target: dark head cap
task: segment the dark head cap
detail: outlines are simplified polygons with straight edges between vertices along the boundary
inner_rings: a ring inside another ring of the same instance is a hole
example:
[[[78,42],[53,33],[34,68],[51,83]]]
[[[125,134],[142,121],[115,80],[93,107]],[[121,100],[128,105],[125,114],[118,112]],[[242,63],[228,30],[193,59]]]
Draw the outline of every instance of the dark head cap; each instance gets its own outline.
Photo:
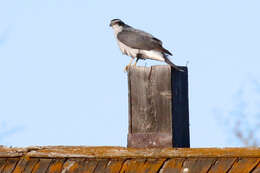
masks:
[[[111,19],[110,26],[112,26],[116,24],[120,25],[118,26],[123,26],[126,24],[124,22],[119,19],[113,19],[112,21]]]

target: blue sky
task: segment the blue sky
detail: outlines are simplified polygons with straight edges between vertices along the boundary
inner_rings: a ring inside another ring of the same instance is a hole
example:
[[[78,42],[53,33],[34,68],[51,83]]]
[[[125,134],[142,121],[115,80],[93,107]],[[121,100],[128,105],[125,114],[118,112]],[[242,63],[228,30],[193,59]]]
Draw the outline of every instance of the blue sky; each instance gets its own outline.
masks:
[[[164,46],[175,55],[170,59],[178,65],[185,65],[189,61],[190,128],[192,147],[216,147],[237,146],[241,145],[230,140],[229,123],[221,123],[234,115],[230,113],[234,109],[237,93],[243,90],[244,95],[238,99],[251,105],[255,105],[250,98],[260,93],[244,86],[259,86],[260,42],[259,6],[260,2],[255,0],[226,1],[220,0],[176,1],[172,0],[158,1],[121,1],[117,0],[105,1],[97,0],[93,1],[79,0],[53,0],[35,1],[31,0],[17,1],[6,1],[0,0],[0,136],[0,144],[9,146],[50,145],[126,145],[128,109],[127,76],[123,71],[124,66],[129,62],[129,57],[122,55],[115,41],[113,32],[109,26],[110,19],[119,18],[132,26],[149,32],[164,41]],[[258,111],[258,106],[249,106],[247,113],[251,120],[255,121],[253,113]],[[149,65],[162,64],[153,61],[139,62],[139,65]]]

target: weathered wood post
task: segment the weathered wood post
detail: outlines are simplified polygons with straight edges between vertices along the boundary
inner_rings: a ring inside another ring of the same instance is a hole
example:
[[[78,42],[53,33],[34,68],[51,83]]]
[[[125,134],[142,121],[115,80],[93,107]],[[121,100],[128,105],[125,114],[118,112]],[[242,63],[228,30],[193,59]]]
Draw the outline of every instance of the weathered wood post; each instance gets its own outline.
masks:
[[[128,74],[129,102],[129,114],[128,147],[142,148],[145,147],[190,147],[189,128],[188,92],[188,74],[187,67],[179,67],[186,72],[181,72],[174,69],[169,66],[154,66],[150,67],[130,67]]]

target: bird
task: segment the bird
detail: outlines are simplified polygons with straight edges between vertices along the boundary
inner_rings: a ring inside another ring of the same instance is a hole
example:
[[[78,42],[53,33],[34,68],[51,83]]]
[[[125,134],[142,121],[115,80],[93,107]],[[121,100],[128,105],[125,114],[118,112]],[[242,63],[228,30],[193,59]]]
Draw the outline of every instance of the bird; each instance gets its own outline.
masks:
[[[122,53],[131,57],[129,64],[125,67],[125,71],[128,71],[129,67],[131,66],[134,59],[136,58],[136,60],[134,64],[135,67],[139,59],[146,60],[144,59],[148,59],[155,60],[165,62],[171,66],[175,69],[180,71],[184,71],[178,67],[173,63],[169,60],[168,56],[171,55],[172,57],[172,53],[163,47],[163,45],[162,41],[150,34],[144,31],[137,29],[134,28],[128,25],[121,20],[119,19],[112,19],[110,22],[110,27],[112,27],[114,31],[115,37],[117,41],[119,47]]]

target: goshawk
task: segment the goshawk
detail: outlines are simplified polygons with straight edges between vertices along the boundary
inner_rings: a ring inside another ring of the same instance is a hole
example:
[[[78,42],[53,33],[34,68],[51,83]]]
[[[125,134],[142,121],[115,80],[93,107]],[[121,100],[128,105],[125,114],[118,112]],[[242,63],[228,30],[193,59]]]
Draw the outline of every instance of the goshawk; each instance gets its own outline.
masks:
[[[168,64],[174,68],[180,71],[184,71],[183,70],[179,68],[168,59],[167,55],[172,55],[169,51],[162,46],[162,41],[156,38],[152,35],[148,33],[141,30],[136,29],[126,24],[122,21],[119,19],[115,19],[111,20],[110,25],[114,30],[116,39],[120,49],[122,53],[127,55],[131,57],[130,63],[125,67],[125,71],[127,71],[130,66],[131,65],[133,60],[136,58],[134,65],[135,66],[139,59],[149,59],[166,62]]]

